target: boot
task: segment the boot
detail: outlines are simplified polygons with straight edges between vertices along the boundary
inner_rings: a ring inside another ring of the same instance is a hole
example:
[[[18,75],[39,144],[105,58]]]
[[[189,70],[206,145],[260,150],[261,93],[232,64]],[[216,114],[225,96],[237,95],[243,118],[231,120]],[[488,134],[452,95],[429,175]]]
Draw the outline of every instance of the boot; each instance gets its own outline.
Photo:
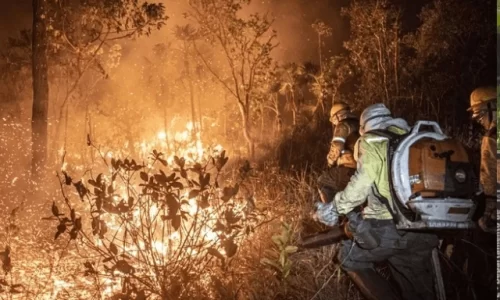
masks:
[[[373,269],[361,269],[354,271],[347,271],[348,275],[358,288],[363,296],[368,300],[398,300],[402,299],[392,289],[390,284],[385,280]]]

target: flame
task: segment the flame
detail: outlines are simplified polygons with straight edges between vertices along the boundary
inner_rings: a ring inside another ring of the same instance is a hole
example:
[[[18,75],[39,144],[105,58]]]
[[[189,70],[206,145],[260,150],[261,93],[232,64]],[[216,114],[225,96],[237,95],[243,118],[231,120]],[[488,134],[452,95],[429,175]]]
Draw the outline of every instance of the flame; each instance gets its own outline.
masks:
[[[184,258],[205,256],[207,252],[195,245],[204,244],[216,249],[224,256],[226,252],[220,245],[221,234],[213,230],[220,216],[224,212],[217,211],[211,207],[203,208],[199,205],[197,197],[189,198],[189,191],[185,191],[180,195],[182,211],[186,212],[188,217],[182,221],[182,226],[176,230],[162,233],[159,226],[153,230],[154,234],[151,245],[146,245],[143,240],[128,241],[124,243],[121,239],[127,231],[130,239],[130,233],[136,231],[143,225],[154,226],[165,213],[166,208],[151,202],[136,204],[130,209],[128,217],[132,218],[128,225],[123,225],[123,217],[117,214],[106,213],[101,216],[108,229],[105,240],[96,236],[93,241],[95,246],[109,249],[110,245],[109,237],[117,237],[115,244],[120,246],[121,251],[129,256],[138,260],[144,260],[142,251],[154,251],[151,260],[160,265],[171,259],[179,259],[177,250],[185,242],[188,231],[197,219],[203,219],[204,223],[196,224],[197,235],[193,245],[188,245],[179,255]],[[163,153],[169,167],[174,165],[175,156],[184,158],[187,166],[197,163],[203,164],[212,155],[219,155],[225,148],[219,144],[210,147],[204,146],[200,133],[195,131],[199,126],[189,121],[182,131],[160,130],[148,137],[140,137],[139,142],[133,143],[125,142],[121,148],[115,149],[111,148],[104,152],[104,157],[108,159],[116,159],[135,158],[138,164],[144,162],[146,168],[154,172],[159,165],[153,165],[150,159],[153,150]],[[108,297],[121,290],[122,276],[116,271],[116,276],[112,278],[103,277],[97,280],[102,287],[101,293],[103,297]],[[131,192],[125,186],[114,183],[114,194],[111,198],[114,205],[119,205],[123,200],[126,204]],[[70,287],[70,283],[56,279],[54,283],[54,293]],[[242,205],[234,203],[234,211],[242,210]],[[156,276],[151,270],[141,270],[149,276]],[[203,274],[208,282],[210,278],[207,274]],[[135,190],[140,190],[140,186],[133,186]],[[80,166],[81,171],[89,167]],[[95,153],[95,158],[99,158],[99,153]],[[73,158],[79,157],[73,154]],[[66,162],[63,168],[67,167]]]
[[[165,131],[162,131],[158,132],[157,136],[159,140],[166,140],[167,136],[167,135]]]

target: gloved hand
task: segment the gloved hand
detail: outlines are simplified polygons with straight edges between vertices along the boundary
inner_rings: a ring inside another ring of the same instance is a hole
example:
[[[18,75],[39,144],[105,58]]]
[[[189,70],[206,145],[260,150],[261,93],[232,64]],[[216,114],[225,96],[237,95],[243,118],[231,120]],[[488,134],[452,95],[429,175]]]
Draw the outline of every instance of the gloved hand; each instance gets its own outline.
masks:
[[[332,201],[328,203],[316,202],[315,207],[316,205],[316,211],[314,215],[314,219],[328,226],[334,226],[338,223],[339,215],[336,208],[335,203],[336,202]]]
[[[334,166],[336,162],[329,154],[327,157],[327,159],[328,167],[330,168]]]
[[[495,234],[497,231],[497,223],[496,198],[486,198],[485,201],[486,201],[486,205],[484,213],[482,217],[478,220],[478,224],[481,229],[485,232]]]
[[[478,224],[479,226],[484,232],[493,234],[497,233],[497,231],[496,222],[490,218],[483,216],[478,220]]]

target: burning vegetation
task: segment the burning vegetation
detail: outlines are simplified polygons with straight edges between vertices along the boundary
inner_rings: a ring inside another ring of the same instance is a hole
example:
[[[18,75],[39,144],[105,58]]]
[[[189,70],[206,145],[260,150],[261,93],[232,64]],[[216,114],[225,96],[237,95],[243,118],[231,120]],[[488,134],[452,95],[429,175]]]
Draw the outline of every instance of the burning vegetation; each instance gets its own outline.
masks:
[[[327,228],[310,220],[320,174],[325,170],[332,134],[329,112],[333,104],[344,101],[358,113],[370,104],[381,102],[412,125],[419,120],[435,120],[447,134],[461,141],[478,171],[481,130],[470,120],[467,110],[470,92],[479,85],[489,84],[495,73],[495,33],[486,21],[490,15],[486,4],[480,7],[470,0],[432,1],[410,6],[387,0],[347,1],[344,6],[325,0],[313,2],[287,1],[287,5],[243,0],[194,0],[174,2],[49,0],[34,2],[33,20],[17,33],[12,33],[1,48],[0,127],[0,299],[103,299],[126,300],[159,299],[223,299],[246,300],[275,299],[362,299],[336,260],[339,244],[305,250],[296,246],[303,235]],[[495,293],[494,238],[472,230],[441,237],[439,252],[447,299],[486,299]],[[376,270],[390,279],[389,268],[382,264]]]

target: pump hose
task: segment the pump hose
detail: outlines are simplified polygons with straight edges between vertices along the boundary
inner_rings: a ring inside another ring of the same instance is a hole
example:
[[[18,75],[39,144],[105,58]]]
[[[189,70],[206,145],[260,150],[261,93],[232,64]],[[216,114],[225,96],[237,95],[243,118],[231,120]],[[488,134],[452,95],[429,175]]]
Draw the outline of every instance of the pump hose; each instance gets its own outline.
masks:
[[[328,230],[318,233],[312,235],[306,236],[302,238],[297,246],[300,248],[305,249],[320,248],[318,247],[326,246],[337,243],[343,240],[352,239],[352,235],[348,228],[348,221],[340,225],[335,226]]]

